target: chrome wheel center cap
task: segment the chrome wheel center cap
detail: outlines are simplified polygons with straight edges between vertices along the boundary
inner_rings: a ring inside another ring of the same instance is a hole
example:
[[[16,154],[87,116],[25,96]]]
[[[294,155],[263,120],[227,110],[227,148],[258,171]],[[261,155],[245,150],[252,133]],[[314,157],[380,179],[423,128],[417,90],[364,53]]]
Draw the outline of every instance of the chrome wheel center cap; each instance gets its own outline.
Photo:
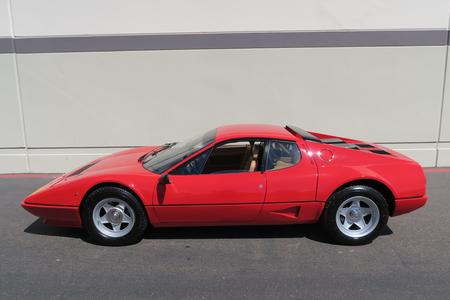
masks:
[[[348,218],[354,221],[355,221],[359,220],[361,217],[361,213],[359,209],[357,208],[351,208],[349,211]]]
[[[114,208],[110,210],[109,209],[107,217],[110,222],[113,223],[118,224],[122,222],[123,216],[123,212],[118,209]]]

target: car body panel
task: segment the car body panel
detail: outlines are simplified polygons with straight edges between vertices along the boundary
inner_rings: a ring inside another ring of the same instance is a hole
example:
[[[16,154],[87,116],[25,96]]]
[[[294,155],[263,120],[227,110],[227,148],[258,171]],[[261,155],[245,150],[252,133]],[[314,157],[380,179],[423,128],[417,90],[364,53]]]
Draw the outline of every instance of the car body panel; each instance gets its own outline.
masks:
[[[27,203],[23,203],[22,206],[29,212],[34,215],[42,218],[45,224],[54,226],[71,227],[78,228],[82,226],[82,223],[78,207],[76,206],[66,206],[44,205],[40,205]]]
[[[260,211],[265,199],[266,189],[266,174],[258,172],[244,173],[218,174],[184,175],[170,175],[171,184],[161,184],[157,186],[157,191],[154,195],[153,205],[159,220],[163,223],[180,222],[183,218],[188,223],[197,223],[210,222],[225,223],[230,221],[230,219],[236,222],[247,222],[255,220]]]
[[[395,208],[392,215],[396,216],[411,212],[425,205],[427,201],[427,196],[422,196],[420,197],[407,198],[397,199],[395,201]]]
[[[303,142],[299,141],[297,144],[300,150],[301,158],[297,164],[291,167],[277,170],[269,170],[265,172],[267,177],[267,193],[265,203],[302,202],[316,201],[316,189],[318,175],[316,165],[312,158],[308,156],[308,152]]]
[[[256,223],[261,224],[275,225],[282,224],[316,223],[319,219],[323,209],[324,203],[313,201],[308,202],[300,202],[278,203],[265,203]]]
[[[144,168],[140,160],[145,154],[159,150],[160,146],[140,147],[124,151],[101,158],[81,168],[68,173],[58,178],[31,194],[22,202],[22,206],[32,213],[43,218],[46,223],[64,226],[81,227],[80,208],[90,192],[99,187],[110,185],[120,186],[135,194],[144,206],[150,221],[155,226],[197,226],[220,225],[313,223],[319,220],[326,203],[334,192],[346,185],[361,182],[373,182],[383,185],[393,197],[391,213],[394,216],[413,211],[426,203],[425,178],[422,168],[417,163],[403,155],[384,147],[356,140],[318,133],[311,133],[321,141],[304,140],[301,135],[280,126],[247,124],[218,127],[215,141],[211,144],[186,158],[161,174],[152,173]],[[285,169],[248,173],[189,175],[170,175],[171,184],[161,183],[160,178],[199,153],[221,142],[244,138],[275,139],[292,141],[298,144],[302,158],[298,164]]]
[[[367,153],[351,149],[346,149],[331,145],[327,145],[311,142],[307,142],[310,154],[314,159],[318,167],[319,175],[317,197],[317,201],[326,201],[337,188],[353,181],[362,180],[373,180],[384,184],[393,194],[396,199],[399,198],[416,197],[425,195],[425,186],[426,180],[422,169],[420,165],[413,161],[405,158],[404,156],[386,148],[392,155],[384,155]],[[333,158],[329,161],[321,158],[320,153],[325,151],[331,151]]]

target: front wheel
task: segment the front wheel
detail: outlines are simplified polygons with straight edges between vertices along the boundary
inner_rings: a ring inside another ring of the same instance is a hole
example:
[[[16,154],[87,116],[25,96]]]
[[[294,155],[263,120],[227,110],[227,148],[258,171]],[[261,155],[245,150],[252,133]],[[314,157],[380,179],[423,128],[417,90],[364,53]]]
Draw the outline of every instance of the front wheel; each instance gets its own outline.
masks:
[[[327,203],[323,217],[323,224],[325,229],[334,240],[341,244],[358,245],[365,244],[370,242],[379,235],[386,225],[389,217],[389,209],[386,200],[381,193],[371,187],[360,185],[346,187],[332,195]]]
[[[106,245],[125,245],[135,243],[141,240],[148,225],[148,220],[143,207],[139,200],[132,194],[126,190],[118,187],[103,187],[96,190],[89,195],[84,204],[81,211],[84,226],[90,239],[95,243]]]

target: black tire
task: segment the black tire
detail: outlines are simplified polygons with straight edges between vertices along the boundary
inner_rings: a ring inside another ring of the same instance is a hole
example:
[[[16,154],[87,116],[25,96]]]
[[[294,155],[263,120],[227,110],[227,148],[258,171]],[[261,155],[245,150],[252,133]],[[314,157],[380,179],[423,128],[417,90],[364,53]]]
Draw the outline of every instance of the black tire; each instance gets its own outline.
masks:
[[[147,215],[141,202],[133,194],[126,190],[118,187],[102,187],[90,193],[83,204],[81,210],[81,215],[84,227],[87,233],[89,241],[90,241],[96,244],[112,246],[119,246],[133,244],[139,242],[143,237],[149,223]],[[111,237],[101,232],[94,223],[94,219],[93,214],[95,206],[101,201],[110,198],[115,198],[123,201],[134,211],[134,223],[130,231],[126,235],[119,237]]]
[[[356,185],[347,187],[336,192],[330,197],[326,204],[322,217],[322,225],[331,238],[339,244],[350,245],[361,245],[369,243],[378,236],[387,224],[389,216],[389,208],[386,200],[381,193],[372,187],[361,185]],[[355,196],[362,196],[368,198],[374,202],[378,208],[379,212],[379,218],[378,223],[370,233],[369,231],[366,235],[359,237],[354,237],[344,234],[339,228],[336,221],[336,215],[341,204],[348,199]]]

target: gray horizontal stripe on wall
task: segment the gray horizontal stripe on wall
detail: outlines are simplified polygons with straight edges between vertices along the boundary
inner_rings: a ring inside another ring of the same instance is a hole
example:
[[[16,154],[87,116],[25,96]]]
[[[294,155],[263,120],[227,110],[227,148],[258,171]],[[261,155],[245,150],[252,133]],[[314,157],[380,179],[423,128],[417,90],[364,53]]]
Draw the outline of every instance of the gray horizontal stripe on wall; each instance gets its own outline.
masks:
[[[174,34],[137,35],[74,36],[42,37],[20,37],[13,39],[16,53],[41,53],[74,52],[126,51],[155,50],[219,49],[268,48],[334,47],[362,47],[393,46],[436,46],[448,44],[448,30],[406,30],[404,31],[312,31],[288,32],[246,32],[222,33]],[[4,45],[3,53],[14,50],[5,42],[0,45]]]
[[[11,38],[0,38],[0,53],[12,53],[14,52],[13,41]]]

